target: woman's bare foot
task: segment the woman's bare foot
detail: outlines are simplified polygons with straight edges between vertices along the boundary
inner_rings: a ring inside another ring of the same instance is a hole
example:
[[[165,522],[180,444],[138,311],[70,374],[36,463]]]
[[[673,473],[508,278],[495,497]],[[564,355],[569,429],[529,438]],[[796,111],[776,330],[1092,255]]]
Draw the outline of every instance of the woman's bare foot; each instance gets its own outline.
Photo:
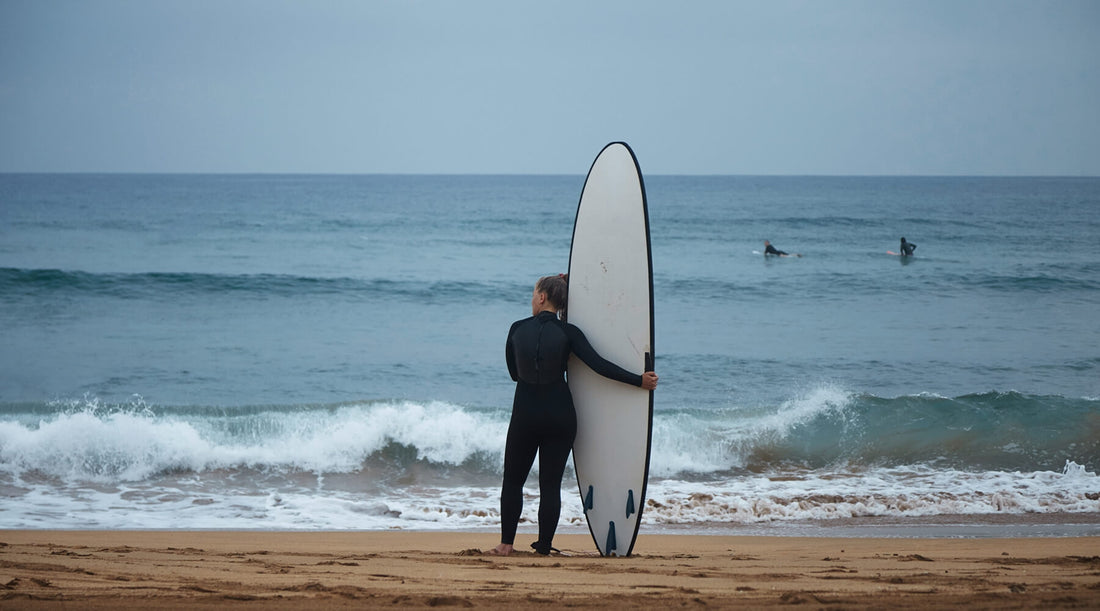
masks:
[[[495,548],[488,551],[487,553],[491,555],[508,556],[513,550],[513,545],[509,544],[501,543]]]

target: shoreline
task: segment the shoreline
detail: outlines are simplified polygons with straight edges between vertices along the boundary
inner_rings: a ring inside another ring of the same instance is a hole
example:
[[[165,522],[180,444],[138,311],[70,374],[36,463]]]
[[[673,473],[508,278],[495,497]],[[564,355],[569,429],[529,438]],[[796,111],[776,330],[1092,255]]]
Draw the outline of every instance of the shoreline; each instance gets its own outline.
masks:
[[[969,538],[1049,538],[1100,537],[1100,511],[1090,512],[956,514],[905,517],[901,516],[867,516],[816,520],[776,521],[733,525],[707,524],[673,525],[643,525],[643,531],[655,534],[695,534],[729,536],[803,537],[826,538],[902,538],[906,539]]]
[[[746,523],[697,522],[693,523],[650,523],[644,516],[639,536],[665,535],[682,536],[775,537],[917,539],[958,538],[1055,538],[1100,537],[1100,511],[1084,512],[949,514],[922,516],[865,516],[827,519],[777,520]],[[270,527],[242,528],[238,526],[164,528],[153,526],[136,526],[114,527],[104,526],[41,528],[19,525],[0,526],[0,532],[27,531],[174,532],[334,533],[406,532],[411,533],[499,533],[499,525],[475,525],[460,527],[452,524],[440,526],[427,523],[417,528],[316,528]],[[557,530],[557,535],[588,535],[587,523],[561,522]],[[519,524],[518,534],[537,535],[537,525],[525,520]]]
[[[388,532],[164,531],[95,531],[1,530],[0,535],[0,607],[36,609],[70,608],[97,609],[179,608],[298,609],[378,606],[523,608],[567,606],[582,608],[681,606],[778,608],[800,603],[846,608],[1047,608],[1100,607],[1100,537],[964,538],[901,538],[640,534],[631,558],[600,558],[588,534],[561,534],[554,543],[564,553],[543,557],[524,551],[505,558],[484,555],[496,542],[496,532],[415,531]],[[516,549],[525,549],[535,535],[521,532]]]

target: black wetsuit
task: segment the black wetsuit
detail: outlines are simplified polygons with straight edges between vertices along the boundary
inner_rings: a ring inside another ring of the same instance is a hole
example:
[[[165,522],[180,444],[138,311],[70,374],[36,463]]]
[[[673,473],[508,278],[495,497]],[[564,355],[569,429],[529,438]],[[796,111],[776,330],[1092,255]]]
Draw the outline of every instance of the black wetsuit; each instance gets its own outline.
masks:
[[[914,250],[916,249],[917,245],[902,239],[900,246],[901,252],[900,254],[904,256],[909,256],[913,255]]]
[[[516,322],[510,328],[506,345],[506,358],[510,376],[517,382],[506,444],[501,499],[502,543],[513,544],[523,504],[523,488],[537,452],[540,460],[539,469],[540,502],[538,515],[539,533],[537,552],[548,555],[560,514],[561,505],[560,488],[566,463],[576,434],[577,422],[572,397],[564,377],[570,353],[574,354],[600,375],[639,387],[643,378],[610,362],[598,355],[579,328],[561,321],[551,311],[542,313]]]
[[[788,256],[788,253],[778,250],[769,243],[766,247],[764,255]]]

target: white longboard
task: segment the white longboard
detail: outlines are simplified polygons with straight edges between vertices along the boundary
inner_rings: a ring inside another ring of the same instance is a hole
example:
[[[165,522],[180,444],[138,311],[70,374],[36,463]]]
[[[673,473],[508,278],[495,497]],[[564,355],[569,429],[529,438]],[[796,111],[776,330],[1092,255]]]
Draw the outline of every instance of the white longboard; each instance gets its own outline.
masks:
[[[568,322],[579,326],[599,355],[633,372],[641,373],[653,367],[653,331],[652,271],[647,204],[642,176],[633,152],[624,142],[607,144],[592,164],[578,205],[569,263]],[[568,381],[577,411],[578,428],[573,450],[575,470],[591,534],[602,555],[630,555],[635,542],[645,499],[649,465],[653,404],[652,392],[599,376],[573,355],[568,363]]]

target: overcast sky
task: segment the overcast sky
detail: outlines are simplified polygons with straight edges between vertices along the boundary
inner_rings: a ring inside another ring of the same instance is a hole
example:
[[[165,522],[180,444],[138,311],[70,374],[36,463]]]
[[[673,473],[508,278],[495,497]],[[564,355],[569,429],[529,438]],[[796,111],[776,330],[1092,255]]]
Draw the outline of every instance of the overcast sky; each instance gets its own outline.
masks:
[[[0,171],[584,174],[604,143],[623,139],[632,145],[646,174],[789,174],[1100,175],[1100,3],[1094,0],[798,1],[503,1],[0,0]]]

